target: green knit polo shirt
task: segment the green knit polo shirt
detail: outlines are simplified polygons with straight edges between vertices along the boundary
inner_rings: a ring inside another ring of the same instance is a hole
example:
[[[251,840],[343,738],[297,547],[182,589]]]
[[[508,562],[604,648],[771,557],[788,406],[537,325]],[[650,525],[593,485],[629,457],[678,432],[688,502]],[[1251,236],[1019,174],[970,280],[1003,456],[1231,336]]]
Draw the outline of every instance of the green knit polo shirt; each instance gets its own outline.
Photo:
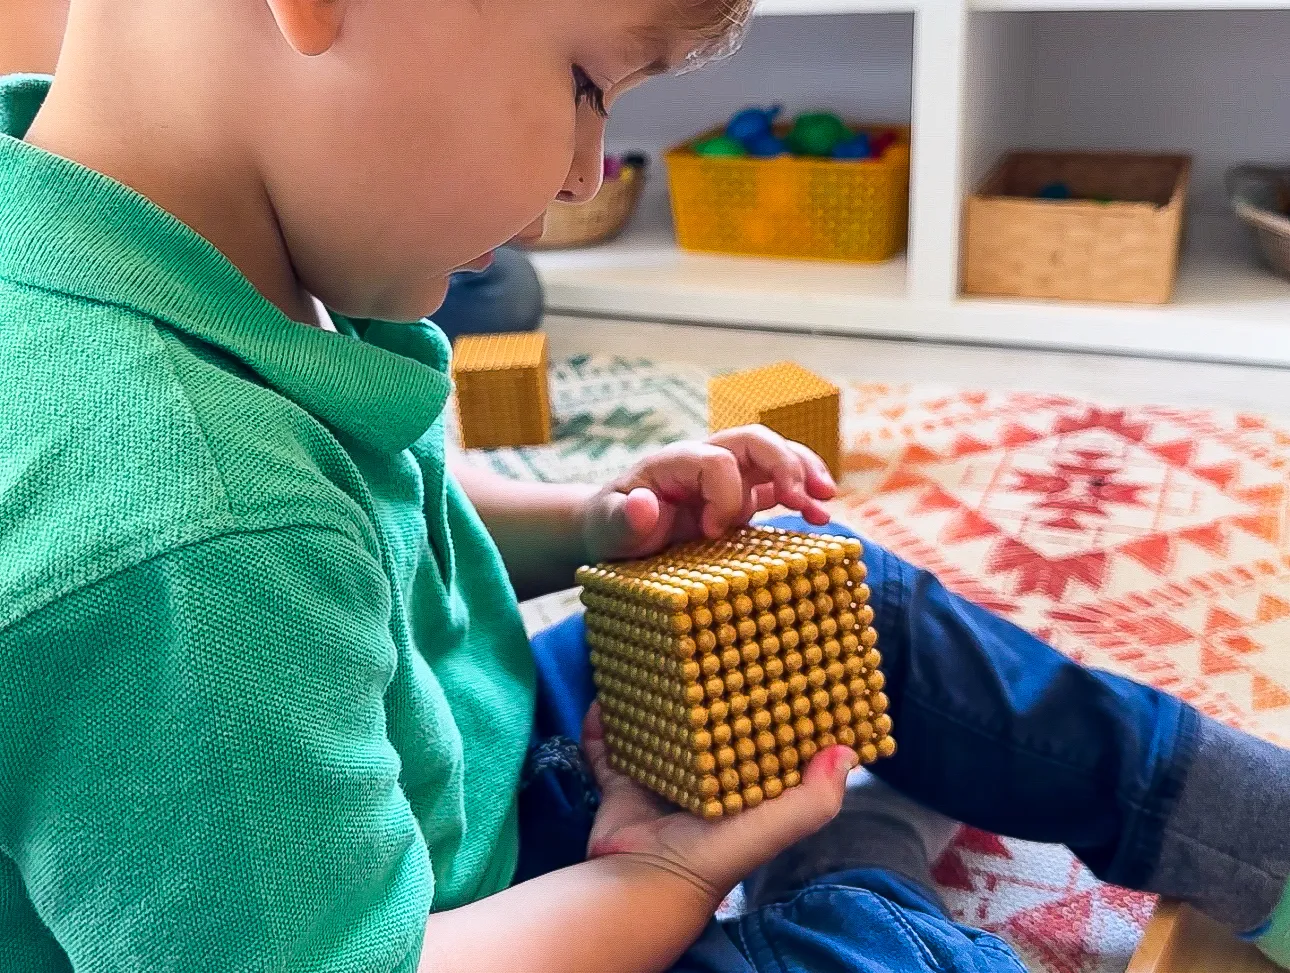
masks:
[[[496,547],[446,468],[442,412],[450,391],[447,341],[434,326],[337,320],[338,334],[287,320],[205,239],[122,184],[19,141],[47,91],[47,78],[0,81],[0,236],[0,971],[413,971],[429,911],[457,907],[506,887],[517,859],[516,787],[532,719],[535,672],[515,600]]]

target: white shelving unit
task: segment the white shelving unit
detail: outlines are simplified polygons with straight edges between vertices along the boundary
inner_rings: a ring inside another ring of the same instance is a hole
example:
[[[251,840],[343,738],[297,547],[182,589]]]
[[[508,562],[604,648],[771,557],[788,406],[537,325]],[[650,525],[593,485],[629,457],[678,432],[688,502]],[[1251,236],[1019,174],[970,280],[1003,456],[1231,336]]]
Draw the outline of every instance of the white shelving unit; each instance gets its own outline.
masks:
[[[563,315],[724,325],[1021,347],[1052,348],[1290,367],[1290,283],[1261,268],[1243,228],[1226,209],[1220,178],[1236,161],[1288,161],[1290,151],[1290,0],[763,0],[742,52],[699,73],[650,83],[622,100],[610,125],[610,146],[648,150],[656,157],[646,197],[627,234],[607,246],[537,256],[551,311]],[[789,113],[818,106],[865,120],[911,122],[914,133],[908,254],[882,266],[826,264],[705,256],[680,251],[672,234],[661,151],[749,105],[782,102]],[[1189,151],[1195,158],[1191,214],[1177,292],[1171,304],[1156,307],[989,300],[958,295],[958,249],[961,202],[1004,150],[1081,147]]]

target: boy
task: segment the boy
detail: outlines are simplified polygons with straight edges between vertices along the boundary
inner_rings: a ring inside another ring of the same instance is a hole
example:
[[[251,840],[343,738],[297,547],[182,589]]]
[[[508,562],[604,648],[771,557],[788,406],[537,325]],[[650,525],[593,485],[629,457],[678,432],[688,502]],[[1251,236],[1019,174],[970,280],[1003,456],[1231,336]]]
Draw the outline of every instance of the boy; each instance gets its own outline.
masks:
[[[995,938],[951,925],[922,880],[934,824],[910,807],[906,862],[865,844],[864,791],[842,792],[853,757],[836,747],[817,754],[798,789],[732,820],[709,824],[671,812],[607,769],[594,708],[583,741],[601,788],[599,807],[570,780],[531,761],[519,793],[538,680],[512,594],[566,585],[578,562],[643,554],[698,532],[711,535],[778,503],[823,526],[833,486],[817,457],[758,428],[667,448],[603,489],[544,488],[447,470],[440,414],[449,390],[443,335],[415,320],[438,305],[453,271],[486,265],[490,248],[536,230],[551,198],[587,199],[598,187],[604,108],[641,79],[720,48],[748,11],[732,0],[227,0],[75,0],[55,83],[11,78],[0,92],[0,570],[0,962],[4,969],[551,970],[776,969],[1017,970],[1016,960]],[[1284,752],[1213,724],[1176,700],[1118,678],[1081,669],[872,545],[867,554],[902,750],[880,772],[918,800],[986,828],[1068,843],[1106,878],[1186,898],[1235,928],[1252,929],[1272,913],[1286,876],[1290,765]],[[539,641],[540,734],[571,734],[588,700],[575,622]],[[709,923],[713,907],[733,884],[752,874],[750,917],[726,926]],[[587,860],[537,843],[580,833]],[[1280,911],[1262,942],[1283,948]]]

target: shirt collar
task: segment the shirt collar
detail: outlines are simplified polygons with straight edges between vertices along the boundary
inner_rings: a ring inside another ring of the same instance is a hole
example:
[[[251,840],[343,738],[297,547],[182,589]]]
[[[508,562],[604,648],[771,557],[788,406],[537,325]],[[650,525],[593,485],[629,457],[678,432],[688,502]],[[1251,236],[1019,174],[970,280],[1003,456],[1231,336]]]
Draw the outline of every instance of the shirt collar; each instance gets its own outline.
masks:
[[[419,439],[442,412],[450,392],[447,340],[435,325],[356,321],[334,333],[291,320],[264,298],[215,247],[183,223],[127,187],[103,175],[21,141],[49,87],[49,78],[27,75],[0,79],[0,278],[43,289],[61,292],[137,311],[220,348],[242,361],[270,386],[336,430],[381,451],[401,451]]]

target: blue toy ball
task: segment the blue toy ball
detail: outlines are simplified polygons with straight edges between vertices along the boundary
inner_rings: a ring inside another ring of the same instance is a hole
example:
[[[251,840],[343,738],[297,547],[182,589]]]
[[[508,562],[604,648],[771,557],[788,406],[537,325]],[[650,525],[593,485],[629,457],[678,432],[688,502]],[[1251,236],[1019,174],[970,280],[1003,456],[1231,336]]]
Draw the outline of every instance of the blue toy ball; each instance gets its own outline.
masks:
[[[870,158],[872,154],[868,133],[860,132],[850,139],[838,144],[834,149],[832,154],[834,158],[856,160]]]
[[[1069,200],[1072,194],[1068,185],[1063,182],[1053,182],[1042,187],[1037,194],[1037,198],[1051,200]]]
[[[761,158],[775,158],[787,153],[787,149],[783,141],[767,131],[761,135],[746,141],[745,145],[750,156]]]
[[[782,110],[782,106],[777,105],[766,108],[752,107],[741,110],[731,118],[726,127],[725,134],[730,137],[748,145],[753,141],[762,137],[772,135],[773,123]]]

